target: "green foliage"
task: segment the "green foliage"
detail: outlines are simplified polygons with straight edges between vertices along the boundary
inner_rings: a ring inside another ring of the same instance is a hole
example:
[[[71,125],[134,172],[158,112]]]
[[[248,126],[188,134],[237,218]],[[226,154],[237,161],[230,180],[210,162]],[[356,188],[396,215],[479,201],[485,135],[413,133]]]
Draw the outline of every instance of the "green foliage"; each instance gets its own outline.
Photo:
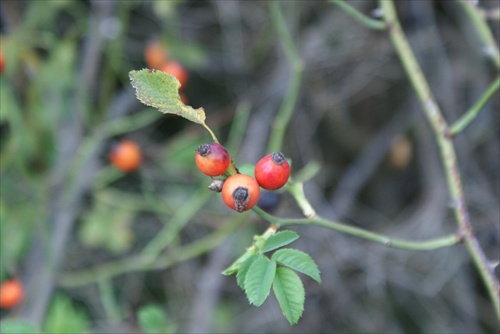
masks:
[[[254,244],[228,268],[222,273],[226,275],[237,273],[236,277],[238,286],[245,291],[247,298],[252,305],[260,306],[266,300],[272,286],[284,315],[291,325],[296,324],[303,312],[305,297],[304,287],[298,275],[294,271],[298,271],[311,277],[319,283],[321,283],[320,272],[316,264],[309,255],[301,251],[287,248],[276,251],[270,259],[263,254],[289,244],[300,237],[296,232],[287,230],[274,233],[270,230],[262,235],[254,237]]]
[[[319,283],[321,283],[320,272],[316,264],[312,258],[307,254],[301,251],[293,249],[283,249],[276,251],[273,255],[271,259],[282,265],[293,269],[311,277]]]
[[[0,322],[0,333],[5,334],[37,334],[41,332],[34,326],[26,322],[19,320],[6,320]]]
[[[192,107],[184,105],[181,100],[178,91],[181,86],[177,78],[172,75],[159,71],[144,69],[139,71],[131,71],[129,74],[133,88],[135,88],[137,97],[143,104],[157,108],[160,112],[174,114],[185,118],[190,121],[200,124],[205,124],[206,117],[203,108],[193,109]]]
[[[103,247],[114,253],[120,253],[127,250],[131,246],[133,239],[133,234],[130,225],[134,217],[134,212],[102,202],[97,202],[90,212],[86,215],[81,229],[79,234],[80,238],[85,245],[89,247]]]
[[[276,271],[276,262],[270,260],[266,257],[260,256],[252,263],[245,278],[245,292],[250,303],[260,307],[269,294]]]
[[[303,285],[298,275],[291,269],[284,267],[277,268],[273,284],[273,290],[277,298],[284,315],[291,325],[297,323],[303,312],[305,299],[305,293]]]
[[[270,237],[266,240],[262,249],[262,252],[266,252],[271,251],[289,244],[299,238],[299,235],[295,232],[290,230],[286,230],[284,231],[280,231]]]
[[[163,308],[157,305],[149,304],[139,309],[137,315],[139,327],[143,333],[148,334],[154,334],[169,333],[176,332],[176,326],[168,320]]]
[[[87,314],[74,306],[71,300],[66,296],[58,293],[53,299],[47,315],[43,330],[45,333],[58,334],[77,333],[81,334],[85,333],[89,333],[89,323]]]
[[[237,283],[240,288],[244,290],[245,288],[245,279],[249,269],[252,264],[257,260],[258,256],[259,255],[253,254],[244,262],[241,265],[241,266],[238,271],[236,276],[237,280]]]

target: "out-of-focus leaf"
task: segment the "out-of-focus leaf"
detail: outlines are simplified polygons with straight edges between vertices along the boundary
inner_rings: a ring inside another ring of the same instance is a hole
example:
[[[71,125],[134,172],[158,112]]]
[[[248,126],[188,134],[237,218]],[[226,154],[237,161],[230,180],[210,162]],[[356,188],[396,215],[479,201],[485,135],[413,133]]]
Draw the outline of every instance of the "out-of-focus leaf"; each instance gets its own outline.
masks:
[[[70,299],[66,296],[58,293],[53,299],[46,318],[43,330],[44,333],[58,334],[77,333],[81,334],[85,333],[89,333],[89,323],[87,314],[83,311],[75,307]]]
[[[36,334],[40,333],[40,332],[35,326],[23,321],[19,320],[5,320],[0,322],[0,333],[5,334]]]

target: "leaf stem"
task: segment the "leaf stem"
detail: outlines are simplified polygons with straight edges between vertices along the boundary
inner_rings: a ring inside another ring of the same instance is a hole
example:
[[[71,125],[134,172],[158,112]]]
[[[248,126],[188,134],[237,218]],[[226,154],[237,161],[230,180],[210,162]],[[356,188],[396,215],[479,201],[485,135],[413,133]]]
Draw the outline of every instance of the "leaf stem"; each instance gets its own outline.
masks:
[[[461,178],[454,146],[448,134],[448,126],[430,90],[426,80],[416,60],[412,50],[401,27],[397,17],[393,0],[379,0],[392,42],[407,74],[420,100],[424,113],[435,133],[435,138],[439,147],[449,192],[453,206],[453,210],[460,234],[487,290],[496,312],[497,317],[500,318],[500,284],[489,264],[489,262],[476,238],[470,221],[463,191]]]
[[[328,0],[332,3],[338,6],[353,18],[360,23],[371,29],[378,30],[385,30],[386,26],[384,22],[379,20],[373,19],[369,17],[362,13],[354,7],[342,0]]]
[[[280,7],[277,1],[270,1],[271,18],[274,26],[283,45],[287,59],[291,66],[292,76],[286,93],[279,110],[273,122],[268,147],[269,152],[281,151],[284,138],[287,127],[292,115],[297,100],[302,78],[303,65],[295,46],[294,42],[289,32]]]
[[[463,115],[453,124],[450,127],[449,135],[454,136],[463,131],[477,116],[484,106],[490,99],[493,95],[500,87],[500,76],[497,76],[496,80],[492,83],[486,91],[474,105]]]

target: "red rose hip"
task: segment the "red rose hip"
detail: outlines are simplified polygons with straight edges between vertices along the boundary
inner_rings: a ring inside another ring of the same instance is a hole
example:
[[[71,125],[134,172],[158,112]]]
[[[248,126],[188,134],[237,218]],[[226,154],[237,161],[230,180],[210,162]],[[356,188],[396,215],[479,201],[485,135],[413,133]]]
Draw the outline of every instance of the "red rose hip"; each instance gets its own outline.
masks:
[[[196,149],[195,160],[197,166],[200,171],[206,175],[213,177],[214,176],[219,176],[225,173],[229,167],[230,161],[230,156],[226,149],[221,145],[212,141],[211,143],[202,144]]]
[[[289,178],[290,174],[290,167],[284,156],[282,152],[275,152],[264,157],[256,164],[254,172],[256,180],[261,187],[268,190],[275,190],[280,188],[284,186],[287,182]]]
[[[236,174],[227,178],[224,182],[222,189],[222,199],[227,206],[236,211],[241,213],[250,209],[257,204],[260,194],[260,190],[259,185],[255,179],[248,175],[244,174]]]

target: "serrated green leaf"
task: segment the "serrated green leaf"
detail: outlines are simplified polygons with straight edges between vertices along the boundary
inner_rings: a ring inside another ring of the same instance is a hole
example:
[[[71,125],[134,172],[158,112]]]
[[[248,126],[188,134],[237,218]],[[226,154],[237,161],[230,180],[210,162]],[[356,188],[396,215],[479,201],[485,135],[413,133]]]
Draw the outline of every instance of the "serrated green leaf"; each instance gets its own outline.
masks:
[[[254,254],[244,261],[241,265],[237,273],[237,283],[240,288],[244,290],[245,286],[244,285],[246,276],[250,267],[253,263],[258,257],[258,255]]]
[[[294,249],[285,248],[277,251],[273,254],[272,259],[278,263],[300,272],[311,277],[319,283],[321,283],[320,272],[316,264],[312,258],[307,254],[301,251]]]
[[[137,98],[145,105],[157,108],[160,112],[174,114],[185,118],[195,123],[201,124],[205,124],[206,115],[203,108],[195,109],[189,106],[184,105],[180,98],[178,91],[181,85],[175,76],[156,70],[145,69],[138,71],[130,71],[129,75],[131,83],[135,90]]]
[[[227,268],[222,272],[222,274],[228,276],[238,272],[242,264],[250,257],[254,254],[255,254],[255,250],[251,250],[253,251],[247,251],[236,260]]]
[[[298,275],[291,269],[284,267],[277,268],[275,277],[273,283],[273,290],[278,300],[280,306],[284,315],[291,325],[296,324],[302,315],[304,307],[305,297],[305,293],[303,285]]]
[[[251,265],[245,278],[245,292],[250,303],[256,306],[261,306],[268,296],[273,282],[276,270],[276,262],[270,261],[267,257],[259,256]]]
[[[268,238],[264,244],[262,251],[265,252],[271,251],[289,244],[299,238],[299,235],[295,232],[290,230],[286,230],[284,231],[280,231]]]

